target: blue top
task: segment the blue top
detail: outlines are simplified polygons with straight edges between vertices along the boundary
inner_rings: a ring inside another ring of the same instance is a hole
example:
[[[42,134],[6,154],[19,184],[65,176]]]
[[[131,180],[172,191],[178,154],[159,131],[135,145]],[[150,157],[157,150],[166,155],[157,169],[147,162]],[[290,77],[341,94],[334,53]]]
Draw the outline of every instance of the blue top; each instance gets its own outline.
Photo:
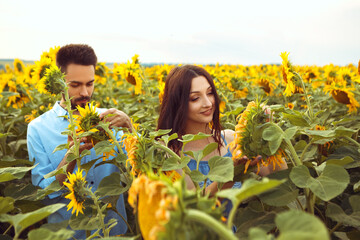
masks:
[[[202,174],[207,175],[209,174],[210,168],[208,162],[209,161],[200,161],[199,164],[199,170]],[[193,159],[192,158],[188,164],[188,168],[189,166],[190,170],[196,170],[197,165],[197,161]],[[229,148],[226,150],[228,150],[227,153],[222,157],[228,157],[232,158],[232,154]],[[235,182],[235,183],[232,188],[240,188],[241,186],[241,182]],[[207,179],[206,183],[206,187],[210,185],[213,181],[212,181],[209,179]],[[226,147],[227,143],[224,136],[221,133],[221,136]],[[204,183],[204,181],[200,182],[199,183],[200,188],[202,188]]]
[[[33,185],[45,188],[51,184],[55,180],[55,176],[45,179],[43,176],[55,170],[65,155],[66,149],[54,152],[53,151],[58,145],[66,143],[68,136],[60,133],[65,131],[69,124],[68,120],[62,116],[68,115],[68,112],[60,106],[59,102],[56,102],[53,108],[30,122],[27,131],[27,142],[29,159],[34,161],[34,165],[38,164],[31,172],[32,181]],[[104,164],[94,168],[95,164],[88,172],[86,180],[90,187],[92,187],[92,191],[96,191],[102,179],[114,172],[119,172],[118,167],[112,164]],[[118,224],[111,230],[110,234],[115,235],[124,234],[127,230],[127,226],[118,214],[110,210],[107,214],[105,221],[106,222],[112,218],[116,219]],[[66,206],[48,217],[48,223],[55,223],[70,219],[71,215],[71,210],[67,211]],[[49,195],[45,202],[46,204],[63,203],[67,204],[71,201],[61,196],[64,192],[60,191]],[[127,218],[125,208],[123,196],[120,194],[116,207],[119,212],[125,219]],[[83,164],[100,157],[96,155],[92,147],[91,154],[82,158],[81,163]],[[74,237],[78,239],[82,238],[86,238],[85,231],[76,231]],[[107,109],[98,109],[99,114]],[[116,137],[120,140],[121,133]],[[100,158],[97,163],[101,162],[103,158]],[[74,172],[78,169],[76,165]]]

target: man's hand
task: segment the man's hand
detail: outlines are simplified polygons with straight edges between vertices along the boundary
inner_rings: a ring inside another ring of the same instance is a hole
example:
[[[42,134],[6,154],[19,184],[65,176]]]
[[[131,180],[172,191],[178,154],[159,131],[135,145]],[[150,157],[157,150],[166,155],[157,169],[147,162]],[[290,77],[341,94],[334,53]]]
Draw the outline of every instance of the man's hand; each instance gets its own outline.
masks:
[[[100,114],[100,119],[106,119],[103,121],[108,122],[110,122],[110,127],[125,127],[129,129],[130,131],[132,130],[132,126],[131,121],[128,115],[121,111],[114,108],[111,108]],[[110,114],[113,116],[106,117],[106,118],[104,117],[108,115]]]

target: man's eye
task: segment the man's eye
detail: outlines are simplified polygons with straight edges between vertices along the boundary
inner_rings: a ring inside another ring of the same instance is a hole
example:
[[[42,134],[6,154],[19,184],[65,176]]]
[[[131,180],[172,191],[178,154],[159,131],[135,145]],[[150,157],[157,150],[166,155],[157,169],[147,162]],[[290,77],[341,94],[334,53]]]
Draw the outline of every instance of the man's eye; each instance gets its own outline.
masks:
[[[70,84],[71,87],[75,88],[79,86],[78,84]]]
[[[93,82],[89,83],[88,82],[87,86],[93,86]]]

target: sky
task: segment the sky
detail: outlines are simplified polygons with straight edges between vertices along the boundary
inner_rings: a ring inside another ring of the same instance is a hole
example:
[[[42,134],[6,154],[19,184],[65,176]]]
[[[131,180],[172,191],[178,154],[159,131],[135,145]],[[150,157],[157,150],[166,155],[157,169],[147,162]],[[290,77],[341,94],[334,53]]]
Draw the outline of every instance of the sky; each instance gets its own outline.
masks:
[[[39,60],[41,53],[55,46],[61,46],[71,43],[83,43],[93,46],[100,62],[126,62],[135,54],[139,54],[140,63],[157,63],[238,64],[245,65],[281,63],[280,53],[285,51],[290,52],[290,59],[294,65],[317,65],[322,66],[331,63],[337,65],[358,64],[360,57],[360,0],[304,0],[300,1],[282,0],[226,0],[208,1],[186,0],[179,1],[165,0],[105,0],[101,1],[65,0],[60,1],[40,0],[0,0],[0,59],[17,58],[24,60]]]

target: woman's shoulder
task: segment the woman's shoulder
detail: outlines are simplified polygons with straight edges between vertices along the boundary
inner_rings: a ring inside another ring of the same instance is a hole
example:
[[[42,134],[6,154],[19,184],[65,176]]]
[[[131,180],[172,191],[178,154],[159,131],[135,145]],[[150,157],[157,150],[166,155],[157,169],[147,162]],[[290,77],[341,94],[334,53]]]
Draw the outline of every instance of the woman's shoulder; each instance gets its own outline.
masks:
[[[235,131],[230,129],[226,129],[222,131],[222,134],[224,138],[228,145],[230,143],[234,140]]]

